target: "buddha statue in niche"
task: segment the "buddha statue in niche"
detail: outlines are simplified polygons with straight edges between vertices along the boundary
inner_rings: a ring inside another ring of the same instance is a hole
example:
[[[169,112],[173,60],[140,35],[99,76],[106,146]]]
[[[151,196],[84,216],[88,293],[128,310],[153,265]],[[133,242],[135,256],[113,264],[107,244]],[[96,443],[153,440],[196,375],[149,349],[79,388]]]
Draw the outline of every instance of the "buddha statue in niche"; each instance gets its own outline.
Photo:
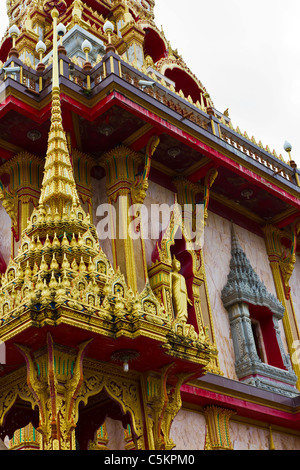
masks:
[[[193,306],[192,301],[189,299],[187,290],[186,281],[183,275],[180,274],[181,264],[174,256],[172,264],[171,283],[171,288],[173,305],[175,317],[176,322],[186,323],[188,319],[188,305]]]
[[[8,272],[7,277],[8,282],[10,282],[14,280],[15,278],[15,271],[14,269],[10,269]]]

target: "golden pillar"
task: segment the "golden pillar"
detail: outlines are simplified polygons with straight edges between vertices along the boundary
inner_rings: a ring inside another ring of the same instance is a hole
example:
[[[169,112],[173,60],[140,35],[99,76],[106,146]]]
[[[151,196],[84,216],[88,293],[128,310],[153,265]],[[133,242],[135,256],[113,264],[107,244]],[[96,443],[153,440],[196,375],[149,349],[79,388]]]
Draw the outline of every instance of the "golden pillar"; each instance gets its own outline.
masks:
[[[9,442],[9,450],[40,450],[40,434],[36,430],[30,422],[28,425],[21,429],[15,431],[13,438]]]
[[[74,177],[76,184],[78,195],[83,208],[89,215],[92,222],[93,211],[92,210],[92,193],[91,174],[91,170],[94,163],[93,159],[89,156],[81,152],[76,149],[71,149],[70,153],[72,156],[72,161],[74,173]]]
[[[111,208],[110,215],[110,225],[112,229],[112,248],[114,260],[114,269],[119,269],[124,275],[128,285],[134,292],[141,292],[144,288],[148,278],[144,239],[142,217],[143,204],[145,199],[148,186],[148,179],[152,156],[159,142],[157,136],[149,139],[146,149],[146,154],[144,158],[124,146],[120,146],[103,156],[100,163],[106,169],[106,183],[108,202]],[[139,168],[142,164],[143,171],[139,174]]]
[[[8,186],[0,191],[0,199],[3,205],[10,217],[12,222],[12,232],[13,236],[12,247],[12,258],[16,252],[17,244],[23,231],[27,226],[28,220],[33,210],[38,204],[40,193],[40,188],[43,175],[44,161],[40,158],[25,152],[21,152],[1,166],[0,176],[8,176],[9,182]]]
[[[156,373],[146,373],[142,378],[141,382],[143,397],[145,419],[145,423],[147,430],[148,444],[149,450],[170,450],[174,448],[176,444],[170,436],[171,427],[174,420],[182,406],[182,402],[180,389],[184,382],[188,380],[189,374],[178,374],[176,383],[171,385],[168,380],[174,364],[169,364],[161,369],[161,371]]]
[[[110,206],[110,219],[112,247],[115,271],[119,268],[124,275],[128,285],[135,293],[138,288],[138,283],[137,279],[139,278],[139,285],[143,288],[146,281],[144,267],[144,258],[142,252],[142,247],[140,241],[136,244],[134,252],[134,242],[132,238],[129,234],[129,226],[130,222],[129,213],[129,209],[132,204],[131,196],[131,192],[138,169],[139,164],[141,161],[138,155],[124,146],[120,146],[108,153],[102,158],[101,163],[104,167],[106,171],[106,183],[108,202]],[[139,262],[137,267],[136,260],[139,256]]]
[[[290,290],[289,281],[293,271],[296,260],[295,252],[296,232],[292,233],[292,247],[289,255],[285,255],[283,251],[283,247],[281,243],[282,233],[279,229],[271,225],[267,225],[264,229],[266,246],[278,299],[285,308],[285,313],[283,319],[283,324],[287,341],[288,350],[294,371],[298,378],[297,387],[300,390],[300,378],[299,347],[300,335]]]
[[[122,45],[119,49],[119,54],[122,55],[125,51],[127,56],[128,61],[139,68],[143,67],[144,61],[144,53],[143,49],[145,34],[144,30],[139,27],[134,20],[132,16],[126,3],[125,2],[124,12],[121,22],[119,19],[120,32],[122,36],[123,41]]]
[[[89,341],[82,343],[78,348],[78,353],[67,349],[54,344],[51,336],[48,332],[47,339],[47,350],[36,358],[33,358],[29,348],[19,345],[17,347],[24,357],[27,365],[27,384],[35,403],[38,407],[39,411],[39,426],[37,430],[41,435],[41,450],[76,450],[75,435],[75,429],[78,416],[78,403],[76,406],[76,401],[83,379],[82,363],[84,354]]]

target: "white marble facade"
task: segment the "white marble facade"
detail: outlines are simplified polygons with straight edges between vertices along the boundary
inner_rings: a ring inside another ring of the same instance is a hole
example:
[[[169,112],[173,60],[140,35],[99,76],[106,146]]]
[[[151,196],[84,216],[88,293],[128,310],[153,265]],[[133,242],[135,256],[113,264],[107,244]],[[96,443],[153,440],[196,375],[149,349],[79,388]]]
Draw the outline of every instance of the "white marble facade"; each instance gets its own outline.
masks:
[[[293,273],[290,279],[291,295],[294,308],[295,316],[298,324],[299,326],[300,320],[300,292],[299,288],[300,270],[300,258],[298,255],[297,258]]]
[[[221,370],[226,378],[238,380],[235,371],[235,360],[228,315],[221,299],[221,292],[227,281],[231,256],[231,221],[209,212],[205,232],[203,251],[208,288]],[[204,450],[206,428],[204,415],[200,412],[182,409],[176,417],[171,429],[171,436],[176,444],[176,450],[186,449],[195,450]],[[255,271],[266,286],[269,292],[276,296],[276,292],[272,274],[267,255],[264,239],[236,225],[235,231],[241,246]],[[231,439],[235,450],[258,449],[267,450],[269,446],[269,432],[266,428],[251,426],[246,423],[230,420]],[[150,182],[145,204],[148,209],[149,218],[151,224],[151,204],[174,204],[175,196],[173,192],[154,183]],[[11,246],[11,227],[10,220],[0,203],[0,250],[5,262],[9,262]],[[92,179],[93,189],[93,221],[97,228],[97,207],[106,200],[105,178],[98,180]],[[274,432],[273,438],[277,450],[300,449],[300,437]],[[300,274],[300,259],[298,258],[290,283],[291,287],[296,317],[300,322],[300,295],[298,287],[298,281]],[[114,437],[109,445],[114,449],[123,448],[124,444],[120,426],[116,430],[116,423],[107,421],[110,432]],[[151,256],[157,240],[149,237],[145,241],[147,264],[151,266]],[[100,241],[101,246],[112,263],[112,250],[110,240]],[[282,338],[285,344],[284,328],[281,326]]]
[[[11,254],[11,223],[10,218],[7,214],[2,205],[1,200],[0,203],[0,228],[1,226],[0,235],[0,252],[6,264],[8,265]]]
[[[227,281],[231,256],[231,221],[209,212],[205,229],[203,250],[208,289],[219,356],[221,369],[225,377],[238,380],[235,371],[235,359],[229,322],[228,313],[224,307],[221,298],[221,292]],[[276,291],[266,249],[265,243],[263,238],[234,224],[235,232],[242,247],[252,266],[270,293],[276,296]],[[157,221],[153,217],[152,205],[166,204],[172,206],[175,201],[175,193],[157,184],[150,181],[146,198],[144,203],[148,212],[148,226]],[[107,201],[106,194],[105,177],[100,180],[92,179],[93,189],[93,219],[96,226],[99,219],[96,214],[98,206],[102,203]],[[151,257],[158,239],[153,239],[150,232],[145,240],[146,259],[148,267],[152,264]],[[112,250],[110,240],[99,241],[108,258],[112,262]],[[295,287],[295,305],[300,311],[300,295]],[[283,342],[286,348],[285,336],[281,321],[280,326]],[[292,283],[294,283],[297,276],[293,274]],[[300,271],[300,261],[297,265]]]
[[[227,281],[231,256],[231,221],[209,212],[207,223],[205,230],[204,247],[204,259],[209,293],[220,361],[221,369],[226,377],[232,379],[237,380],[234,364],[235,360],[229,322],[228,313],[224,307],[221,298],[221,292]],[[234,224],[235,232],[241,246],[255,271],[270,293],[277,297],[273,276],[268,258],[264,239]],[[287,351],[284,329],[281,320],[279,325],[284,346]]]

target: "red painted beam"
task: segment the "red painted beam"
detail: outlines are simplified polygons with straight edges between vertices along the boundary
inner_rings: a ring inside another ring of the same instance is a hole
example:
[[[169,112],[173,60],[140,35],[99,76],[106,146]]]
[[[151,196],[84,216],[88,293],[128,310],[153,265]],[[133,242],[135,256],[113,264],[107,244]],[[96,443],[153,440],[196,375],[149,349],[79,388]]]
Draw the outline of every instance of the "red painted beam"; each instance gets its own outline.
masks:
[[[116,99],[123,108],[135,113],[137,116],[146,120],[153,125],[153,123],[164,132],[169,133],[184,143],[191,146],[196,150],[207,156],[219,166],[224,166],[228,168],[264,189],[268,188],[269,191],[277,197],[295,206],[300,208],[300,199],[290,194],[286,191],[280,188],[275,184],[268,181],[264,178],[253,171],[238,163],[225,155],[184,131],[162,118],[152,112],[133,102],[118,92],[113,92]]]
[[[10,95],[0,103],[0,119],[2,117],[12,110],[16,111],[21,114],[40,124],[49,119],[51,112],[51,103],[49,103],[41,109],[31,106],[27,104],[15,97]],[[90,107],[86,106],[63,93],[60,94],[61,103],[65,103],[69,109],[82,116],[86,119],[92,122],[99,116],[115,104],[115,98],[113,93],[106,97],[98,103],[91,109]]]
[[[14,153],[4,148],[0,148],[0,158],[3,158],[5,160],[9,160],[12,156],[13,158]]]
[[[61,103],[65,103],[72,111],[86,119],[91,122],[97,119],[101,115],[103,114],[115,104],[117,103],[116,96],[115,98],[115,93],[111,93],[102,100],[96,104],[93,108],[91,108],[82,104],[62,92],[60,96],[61,99]]]
[[[186,384],[181,387],[182,399],[187,402],[204,406],[212,405],[224,407],[235,411],[237,415],[246,418],[285,427],[287,428],[300,430],[300,412],[291,412],[280,410],[274,402],[274,406],[258,404],[246,399],[233,397],[229,395],[203,389]]]
[[[129,145],[132,151],[138,152],[146,146],[150,138],[154,135],[159,135],[160,133],[155,131],[157,130],[154,128],[153,128],[147,132],[134,142],[130,145]]]
[[[296,213],[287,217],[276,224],[275,225],[279,228],[283,228],[291,224],[297,219],[300,217],[300,212],[296,212]]]
[[[0,273],[5,273],[7,267],[3,257],[0,251]]]
[[[47,104],[44,108],[40,109],[41,110],[35,108],[12,96],[8,96],[6,99],[1,102],[0,107],[0,118],[1,118],[10,111],[13,110],[29,118],[38,123],[41,123],[48,119],[50,115],[51,103]]]
[[[198,170],[197,170],[192,174],[187,177],[191,182],[195,183],[199,181],[206,176],[207,173],[210,169],[215,168],[217,169],[221,166],[215,162],[211,161],[209,161],[202,167]]]
[[[192,147],[196,150],[210,158],[215,165],[224,166],[230,169],[236,173],[246,178],[261,188],[266,189],[275,196],[300,209],[300,198],[293,196],[283,189],[279,188],[276,184],[270,182],[253,171],[238,163],[222,153],[206,144],[162,118],[126,97],[119,92],[113,91],[91,109],[63,93],[61,95],[61,101],[70,107],[76,113],[83,116],[90,121],[92,121],[116,104],[133,113],[140,118],[146,121],[156,128],[156,132],[164,132],[175,137],[183,143]],[[35,121],[40,123],[48,119],[51,107],[51,103],[42,109],[38,110],[26,104],[14,97],[9,96],[0,104],[0,118],[8,111],[13,109]]]

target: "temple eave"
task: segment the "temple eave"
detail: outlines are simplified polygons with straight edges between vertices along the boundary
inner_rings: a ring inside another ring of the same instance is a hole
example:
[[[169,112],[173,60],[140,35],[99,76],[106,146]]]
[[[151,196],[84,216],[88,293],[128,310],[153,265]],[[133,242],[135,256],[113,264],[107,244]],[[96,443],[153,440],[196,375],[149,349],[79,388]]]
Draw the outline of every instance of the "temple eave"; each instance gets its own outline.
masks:
[[[150,450],[165,456],[176,447],[183,450],[300,449],[300,331],[299,326],[300,174],[287,142],[288,161],[234,126],[228,111],[218,111],[210,94],[154,22],[155,0],[7,0],[10,29],[0,46],[0,288],[0,450],[3,439],[11,449],[72,450]],[[190,12],[201,17],[201,4]]]

